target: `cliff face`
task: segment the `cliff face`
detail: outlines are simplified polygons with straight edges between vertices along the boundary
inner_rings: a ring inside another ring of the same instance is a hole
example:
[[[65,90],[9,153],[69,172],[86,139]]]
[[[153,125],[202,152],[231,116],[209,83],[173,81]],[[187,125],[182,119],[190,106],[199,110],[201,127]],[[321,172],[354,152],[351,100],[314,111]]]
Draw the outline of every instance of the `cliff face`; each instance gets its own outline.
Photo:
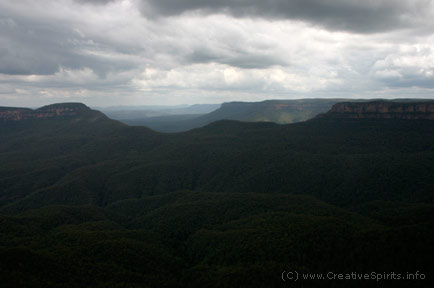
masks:
[[[0,121],[19,121],[24,120],[35,119],[60,118],[64,118],[81,115],[86,113],[92,111],[90,108],[83,104],[79,103],[63,103],[61,104],[56,104],[45,106],[35,110],[24,108],[4,107],[0,107]]]
[[[330,111],[318,117],[325,118],[350,119],[403,119],[416,120],[421,119],[430,120],[434,120],[434,101],[406,103],[399,102],[377,101],[372,102],[348,102],[338,103],[333,106]]]
[[[297,100],[270,100],[259,102],[237,102],[223,103],[220,108],[202,117],[204,119],[209,123],[219,120],[234,120],[252,122],[273,122],[283,124],[305,121],[314,117],[320,113],[325,113],[331,108],[333,104],[337,103],[338,99],[301,99]]]

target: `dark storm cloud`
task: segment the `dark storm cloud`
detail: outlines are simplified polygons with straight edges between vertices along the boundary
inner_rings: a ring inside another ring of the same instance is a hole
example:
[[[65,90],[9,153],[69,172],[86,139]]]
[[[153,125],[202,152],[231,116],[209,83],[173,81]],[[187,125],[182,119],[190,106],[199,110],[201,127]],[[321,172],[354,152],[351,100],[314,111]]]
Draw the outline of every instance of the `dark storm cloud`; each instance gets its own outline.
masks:
[[[197,12],[206,14],[221,13],[230,14],[239,17],[258,17],[272,19],[291,19],[304,21],[323,26],[330,29],[337,30],[353,31],[363,33],[379,32],[415,26],[415,19],[429,19],[431,10],[432,0],[381,0],[371,1],[349,0],[274,0],[270,1],[258,0],[212,0],[208,1],[198,0],[142,0],[143,5],[142,10],[145,15],[149,17],[161,15],[170,16],[177,15],[187,12]]]

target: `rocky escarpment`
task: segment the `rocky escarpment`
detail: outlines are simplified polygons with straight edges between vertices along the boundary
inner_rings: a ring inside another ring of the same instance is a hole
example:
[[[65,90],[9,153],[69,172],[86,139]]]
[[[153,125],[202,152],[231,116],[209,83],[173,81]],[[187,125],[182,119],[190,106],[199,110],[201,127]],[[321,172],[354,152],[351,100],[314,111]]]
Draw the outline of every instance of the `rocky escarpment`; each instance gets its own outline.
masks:
[[[61,118],[65,118],[83,115],[88,115],[95,112],[85,105],[80,103],[61,103],[59,104],[54,104],[42,107],[38,109],[34,110],[26,108],[4,107],[0,107],[0,121],[17,121],[33,119]],[[97,112],[102,115],[104,114]]]
[[[400,102],[378,101],[372,102],[344,102],[335,104],[328,113],[317,116],[323,118],[348,119],[396,119],[419,120],[419,119],[434,120],[434,101],[418,102]]]

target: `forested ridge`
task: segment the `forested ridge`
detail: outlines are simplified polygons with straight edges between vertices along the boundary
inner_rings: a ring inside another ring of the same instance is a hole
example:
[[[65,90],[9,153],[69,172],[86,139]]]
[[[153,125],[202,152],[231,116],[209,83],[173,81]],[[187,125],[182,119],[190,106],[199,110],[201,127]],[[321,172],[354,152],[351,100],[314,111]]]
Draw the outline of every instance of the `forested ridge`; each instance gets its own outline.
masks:
[[[220,121],[184,133],[162,134],[143,127],[131,127],[109,119],[99,112],[80,106],[80,112],[64,116],[0,122],[0,268],[2,287],[298,287],[430,287],[434,237],[434,121],[397,119],[341,119],[322,117],[290,125]],[[282,282],[282,271],[351,273],[390,272],[403,273],[420,271],[427,276],[424,280],[378,282],[369,280]]]

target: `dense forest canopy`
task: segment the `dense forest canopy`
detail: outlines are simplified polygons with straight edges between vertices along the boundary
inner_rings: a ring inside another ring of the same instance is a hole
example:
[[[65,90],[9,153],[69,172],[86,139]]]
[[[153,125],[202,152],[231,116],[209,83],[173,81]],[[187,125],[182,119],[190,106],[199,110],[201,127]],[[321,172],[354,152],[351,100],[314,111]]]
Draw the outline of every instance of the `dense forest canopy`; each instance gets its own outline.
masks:
[[[287,125],[261,122],[249,123],[227,120],[215,122],[201,128],[178,134],[162,134],[143,127],[131,127],[108,118],[104,114],[81,105],[71,103],[37,110],[21,110],[0,123],[0,264],[2,287],[281,287],[289,284],[281,280],[282,271],[297,271],[301,273],[372,273],[422,273],[426,279],[382,281],[380,287],[430,287],[434,237],[434,121],[421,119],[394,118],[334,117],[321,116],[305,122]],[[370,280],[302,280],[292,284],[301,287],[375,287],[380,283]]]

